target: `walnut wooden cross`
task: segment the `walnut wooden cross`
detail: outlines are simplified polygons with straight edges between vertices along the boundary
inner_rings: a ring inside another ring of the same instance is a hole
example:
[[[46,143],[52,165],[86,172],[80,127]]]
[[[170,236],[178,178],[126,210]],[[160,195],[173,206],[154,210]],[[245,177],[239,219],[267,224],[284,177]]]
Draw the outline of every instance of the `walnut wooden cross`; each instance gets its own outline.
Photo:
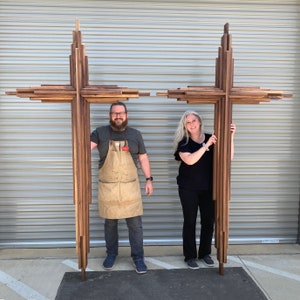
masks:
[[[190,86],[173,90],[168,90],[167,93],[157,93],[157,95],[165,96],[192,104],[214,104],[214,129],[215,133],[218,138],[214,153],[214,163],[213,178],[214,182],[213,193],[213,198],[216,202],[215,217],[215,246],[217,249],[217,256],[219,263],[219,274],[224,275],[224,265],[227,261],[228,233],[229,227],[229,211],[230,189],[231,159],[231,147],[230,126],[232,122],[232,104],[258,104],[261,102],[266,102],[272,99],[281,99],[285,97],[293,97],[289,94],[284,94],[280,91],[272,91],[268,89],[262,89],[258,87],[233,87],[233,81],[234,65],[232,45],[232,38],[229,32],[229,25],[227,22],[224,27],[224,33],[221,40],[221,47],[219,47],[218,56],[216,60],[215,87],[208,87]]]
[[[87,266],[87,257],[89,250],[89,205],[92,199],[91,192],[91,168],[90,145],[90,103],[110,103],[131,98],[137,98],[141,95],[148,97],[149,93],[140,93],[135,89],[130,89],[113,85],[88,85],[88,59],[85,55],[85,47],[82,43],[82,37],[79,28],[79,23],[76,19],[76,28],[73,32],[73,42],[71,46],[70,65],[70,85],[42,85],[38,87],[19,88],[14,92],[6,92],[7,95],[15,95],[22,98],[28,98],[31,100],[40,100],[43,102],[67,102],[71,103],[72,125],[73,161],[73,194],[75,207],[76,229],[76,250],[78,257],[78,265],[82,272],[82,279],[85,280],[85,270]]]

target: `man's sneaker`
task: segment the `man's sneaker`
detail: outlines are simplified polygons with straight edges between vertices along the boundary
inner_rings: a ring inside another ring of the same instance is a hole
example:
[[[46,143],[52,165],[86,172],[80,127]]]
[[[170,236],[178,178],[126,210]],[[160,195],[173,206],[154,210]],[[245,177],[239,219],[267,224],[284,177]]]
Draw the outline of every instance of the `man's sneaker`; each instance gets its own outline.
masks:
[[[200,268],[198,264],[196,263],[195,259],[190,259],[186,261],[188,268],[193,269],[198,269]]]
[[[107,270],[111,270],[113,267],[116,259],[116,255],[114,255],[108,254],[103,263],[103,268]]]
[[[214,262],[212,258],[208,255],[207,255],[202,258],[201,259],[201,260],[205,265],[209,267],[213,267],[214,266]]]
[[[134,265],[136,269],[136,272],[139,274],[145,274],[147,271],[147,266],[145,264],[143,259],[138,259],[134,261]]]

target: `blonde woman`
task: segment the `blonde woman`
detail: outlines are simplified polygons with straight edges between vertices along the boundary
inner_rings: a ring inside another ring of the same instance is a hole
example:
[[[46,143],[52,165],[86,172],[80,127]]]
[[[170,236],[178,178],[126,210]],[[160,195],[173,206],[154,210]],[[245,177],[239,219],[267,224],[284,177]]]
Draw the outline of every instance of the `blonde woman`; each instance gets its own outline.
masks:
[[[213,134],[204,133],[204,128],[202,120],[199,114],[194,111],[186,111],[182,116],[175,134],[175,151],[174,155],[176,160],[180,161],[179,172],[177,178],[178,190],[184,218],[182,235],[183,239],[183,251],[184,259],[190,269],[198,269],[200,268],[197,262],[197,258],[203,262],[206,266],[213,267],[214,263],[211,257],[211,247],[214,228],[214,202],[212,198],[213,176],[213,154],[214,146],[217,142],[217,137]],[[199,250],[197,254],[196,237],[196,221],[199,208],[200,212],[201,226]],[[231,123],[231,131],[232,137],[231,141],[232,159],[234,151],[233,137],[236,129],[235,125]]]

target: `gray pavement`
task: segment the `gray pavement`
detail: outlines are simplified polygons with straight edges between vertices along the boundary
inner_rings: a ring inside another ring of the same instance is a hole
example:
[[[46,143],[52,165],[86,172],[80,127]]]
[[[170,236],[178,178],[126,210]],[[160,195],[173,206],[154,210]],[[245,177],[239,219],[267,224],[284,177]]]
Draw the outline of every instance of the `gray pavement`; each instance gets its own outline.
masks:
[[[55,299],[59,285],[65,272],[73,272],[78,270],[78,263],[75,249],[0,249],[0,300],[19,300],[23,299],[40,300]],[[286,299],[293,300],[300,299],[300,244],[263,244],[261,245],[230,245],[228,249],[228,261],[224,266],[224,276],[226,276],[226,267],[243,267],[270,300],[279,300]],[[167,269],[186,268],[182,255],[181,246],[145,246],[145,258],[149,269]],[[87,271],[103,271],[102,262],[105,255],[105,247],[92,248],[89,254]],[[122,246],[113,271],[124,270],[130,270],[134,271],[130,257],[130,249]],[[219,268],[214,251],[212,256],[216,263],[214,268]],[[202,269],[206,267],[199,263]],[[198,270],[191,270],[192,273]]]

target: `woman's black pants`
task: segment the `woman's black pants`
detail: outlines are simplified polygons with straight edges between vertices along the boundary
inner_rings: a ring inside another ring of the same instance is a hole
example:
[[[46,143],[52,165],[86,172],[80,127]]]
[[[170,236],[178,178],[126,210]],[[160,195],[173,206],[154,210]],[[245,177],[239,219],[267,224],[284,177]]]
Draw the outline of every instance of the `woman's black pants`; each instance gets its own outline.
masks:
[[[179,195],[182,207],[184,221],[182,234],[183,240],[183,254],[186,261],[192,258],[198,258],[200,259],[207,255],[211,254],[211,248],[212,240],[214,229],[214,202],[212,198],[212,191],[204,190],[200,190],[196,191],[179,188]],[[200,238],[199,251],[197,256],[196,235],[196,223],[197,219],[198,207],[200,211],[200,223],[201,227],[200,232]]]

